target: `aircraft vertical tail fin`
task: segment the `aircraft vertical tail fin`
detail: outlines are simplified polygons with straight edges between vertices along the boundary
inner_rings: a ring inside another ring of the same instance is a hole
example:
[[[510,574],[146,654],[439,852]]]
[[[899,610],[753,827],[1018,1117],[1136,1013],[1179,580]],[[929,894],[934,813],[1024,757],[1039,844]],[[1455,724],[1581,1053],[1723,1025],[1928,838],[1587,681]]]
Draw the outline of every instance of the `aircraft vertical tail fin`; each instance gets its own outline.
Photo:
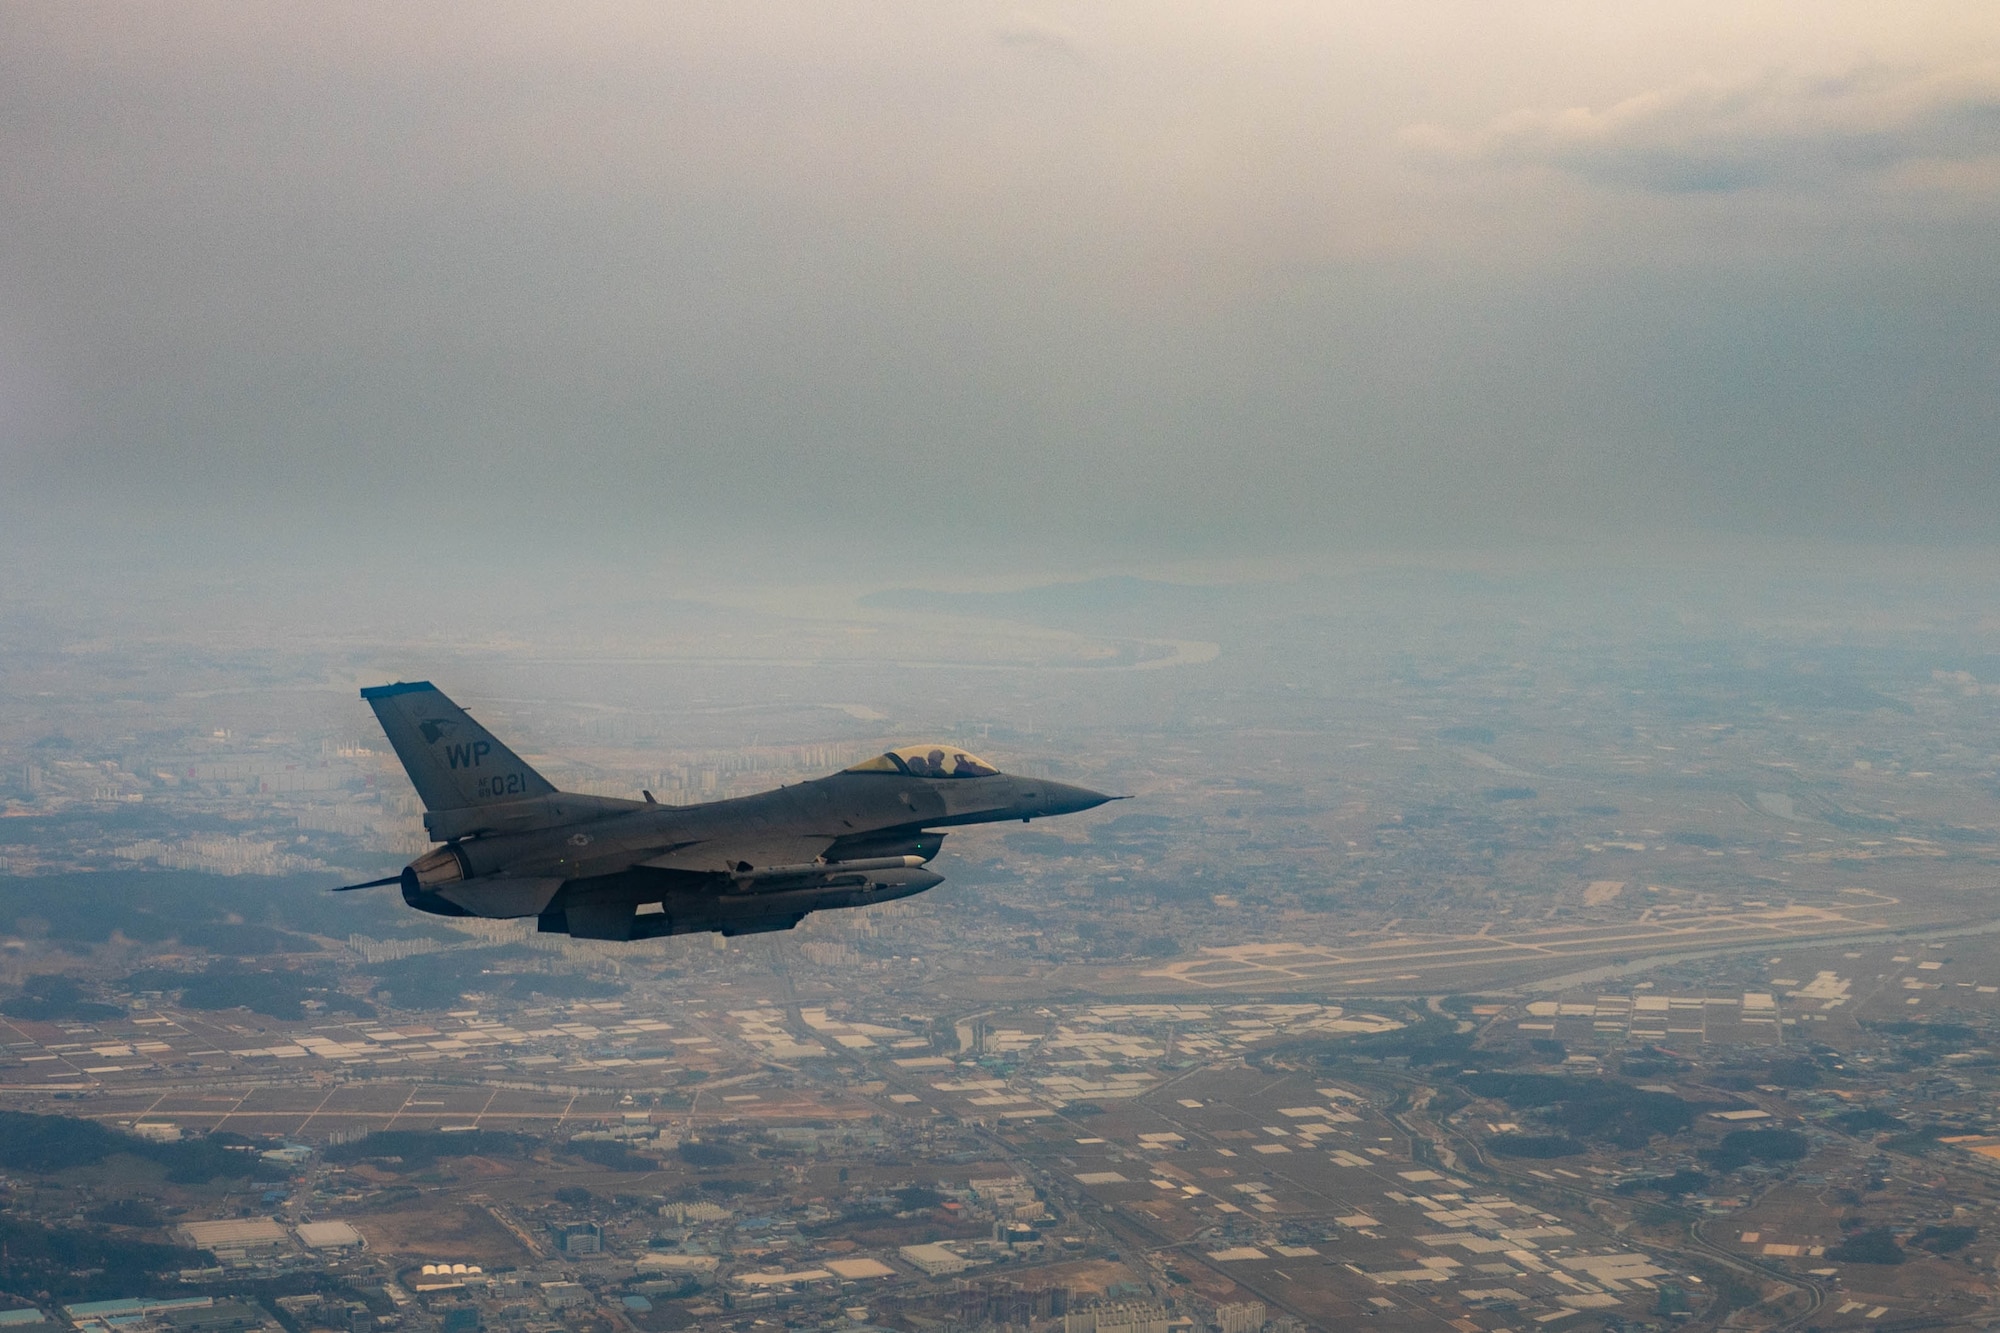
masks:
[[[400,683],[364,688],[359,693],[370,705],[427,810],[456,810],[554,793],[556,788],[428,681]]]

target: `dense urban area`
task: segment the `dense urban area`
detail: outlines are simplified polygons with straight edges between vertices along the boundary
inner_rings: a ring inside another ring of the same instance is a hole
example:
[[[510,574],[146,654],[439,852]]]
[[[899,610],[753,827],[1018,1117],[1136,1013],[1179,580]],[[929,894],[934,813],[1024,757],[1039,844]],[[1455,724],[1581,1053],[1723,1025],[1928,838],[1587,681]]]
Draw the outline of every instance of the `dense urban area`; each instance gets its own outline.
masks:
[[[1384,568],[1222,587],[1111,579],[1007,593],[888,591],[716,607],[666,600],[594,620],[382,637],[299,622],[245,592],[185,633],[140,594],[93,625],[27,600],[6,604],[0,663],[0,1327],[369,1330],[982,1329],[1125,1333],[1332,1329],[1981,1328],[2000,1318],[2000,635],[1973,583],[1910,570],[1880,584],[1521,571],[1484,577]],[[930,894],[758,936],[603,943],[409,911],[393,889],[330,895],[426,850],[419,805],[355,690],[399,677],[435,679],[565,789],[691,804],[824,774],[896,743],[948,739],[999,766],[1135,797],[1061,822],[951,832]]]

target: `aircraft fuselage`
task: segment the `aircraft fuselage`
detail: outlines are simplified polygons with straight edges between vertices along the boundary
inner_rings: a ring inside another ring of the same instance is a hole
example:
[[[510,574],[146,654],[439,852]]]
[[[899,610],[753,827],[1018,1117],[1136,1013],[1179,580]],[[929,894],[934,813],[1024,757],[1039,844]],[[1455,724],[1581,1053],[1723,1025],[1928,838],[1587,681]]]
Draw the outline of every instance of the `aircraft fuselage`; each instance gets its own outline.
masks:
[[[363,690],[427,806],[425,825],[442,844],[392,876],[410,907],[440,915],[538,919],[540,928],[586,938],[626,940],[707,930],[736,934],[789,928],[810,911],[865,905],[917,894],[943,881],[927,867],[951,826],[1042,818],[1086,810],[1115,798],[1064,783],[1005,774],[953,746],[907,746],[831,775],[747,796],[680,807],[560,792],[426,682]]]

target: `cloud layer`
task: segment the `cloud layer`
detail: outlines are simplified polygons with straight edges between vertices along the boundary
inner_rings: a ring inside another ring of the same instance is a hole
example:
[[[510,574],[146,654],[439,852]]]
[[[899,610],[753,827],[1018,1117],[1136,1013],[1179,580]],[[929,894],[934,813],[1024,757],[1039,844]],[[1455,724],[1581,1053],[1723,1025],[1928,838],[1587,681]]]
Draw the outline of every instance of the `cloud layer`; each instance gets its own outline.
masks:
[[[0,527],[19,517],[269,549],[268,533],[630,550],[758,540],[1007,560],[1056,549],[1139,558],[1190,551],[1619,537],[1640,529],[2000,539],[2000,245],[1995,113],[2000,24],[1987,4],[1528,4],[890,4],[327,7],[14,7],[0,20]]]
[[[1498,117],[1473,133],[1461,134],[1430,123],[1409,127],[1401,135],[1408,148],[1443,162],[1550,166],[1596,181],[1670,191],[1731,190],[1778,185],[1810,185],[1880,173],[1915,162],[2000,159],[2000,61],[1936,70],[1913,70],[1871,66],[1812,76],[1772,71],[1727,80],[1707,74],[1629,96],[1604,108],[1520,109]]]

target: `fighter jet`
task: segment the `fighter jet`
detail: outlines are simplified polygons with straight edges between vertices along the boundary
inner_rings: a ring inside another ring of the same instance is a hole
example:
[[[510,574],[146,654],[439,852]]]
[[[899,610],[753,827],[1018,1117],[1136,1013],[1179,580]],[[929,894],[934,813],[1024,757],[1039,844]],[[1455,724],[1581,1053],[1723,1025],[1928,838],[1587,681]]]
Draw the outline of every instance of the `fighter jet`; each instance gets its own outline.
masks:
[[[399,884],[409,907],[444,916],[537,919],[539,931],[622,942],[707,931],[730,936],[791,929],[810,912],[862,906],[913,896],[944,881],[925,865],[940,852],[945,827],[1056,816],[1087,810],[1118,798],[1058,782],[1007,775],[956,746],[937,744],[898,747],[833,775],[748,796],[688,806],[561,792],[429,682],[405,682],[361,689],[426,808],[423,823],[437,846],[395,875],[338,891]]]

